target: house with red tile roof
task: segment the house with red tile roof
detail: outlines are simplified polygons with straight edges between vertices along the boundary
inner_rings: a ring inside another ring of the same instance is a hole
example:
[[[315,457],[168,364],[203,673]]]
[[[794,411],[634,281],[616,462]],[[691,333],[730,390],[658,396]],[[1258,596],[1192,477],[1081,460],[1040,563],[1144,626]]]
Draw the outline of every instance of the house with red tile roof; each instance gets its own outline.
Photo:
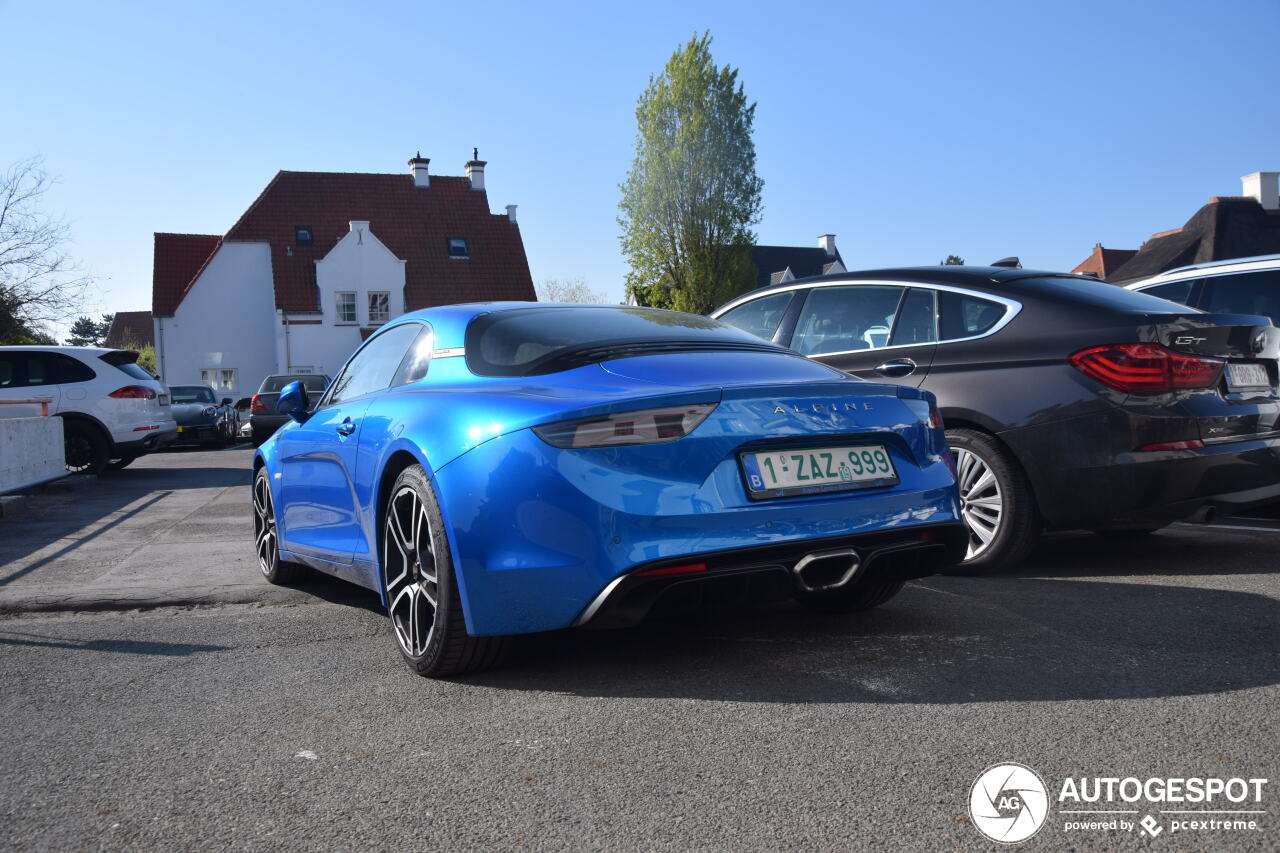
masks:
[[[1105,249],[1098,243],[1090,256],[1074,268],[1072,272],[1091,274],[1111,283],[1124,284],[1143,279],[1178,267],[1219,260],[1280,253],[1280,173],[1259,171],[1243,176],[1241,196],[1213,196],[1181,227],[1155,233],[1136,250]]]
[[[132,311],[130,312],[116,312],[105,339],[105,346],[113,348],[132,348],[154,343],[152,315],[150,311]]]
[[[1105,281],[1117,269],[1137,254],[1137,250],[1119,249],[1108,249],[1097,243],[1089,257],[1076,266],[1071,272],[1075,273],[1094,276]]]
[[[428,158],[414,156],[405,175],[280,171],[225,235],[155,234],[153,278],[153,320],[158,372],[170,384],[203,383],[225,396],[253,394],[264,376],[275,373],[318,373],[333,376],[353,351],[382,324],[406,312],[437,305],[476,301],[537,300],[513,205],[500,214],[491,214],[484,179],[486,163],[474,152],[463,177],[430,175]]]

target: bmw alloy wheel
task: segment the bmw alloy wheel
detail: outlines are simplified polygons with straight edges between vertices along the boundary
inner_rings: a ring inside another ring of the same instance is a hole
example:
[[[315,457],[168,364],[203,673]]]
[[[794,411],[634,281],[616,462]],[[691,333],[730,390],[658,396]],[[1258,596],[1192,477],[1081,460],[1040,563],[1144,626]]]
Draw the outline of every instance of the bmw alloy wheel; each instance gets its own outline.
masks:
[[[383,569],[389,611],[397,641],[405,654],[412,658],[418,658],[426,654],[435,628],[437,607],[440,596],[439,581],[432,544],[431,531],[426,509],[414,488],[405,484],[396,491],[388,505],[385,524]]]
[[[962,517],[968,529],[969,537],[966,560],[970,560],[982,554],[991,544],[999,533],[1004,513],[1004,501],[999,481],[986,460],[969,450],[961,448],[952,448],[956,463]]]
[[[264,575],[271,579],[279,558],[276,525],[269,481],[263,475],[255,478],[253,499],[255,544],[261,569]]]

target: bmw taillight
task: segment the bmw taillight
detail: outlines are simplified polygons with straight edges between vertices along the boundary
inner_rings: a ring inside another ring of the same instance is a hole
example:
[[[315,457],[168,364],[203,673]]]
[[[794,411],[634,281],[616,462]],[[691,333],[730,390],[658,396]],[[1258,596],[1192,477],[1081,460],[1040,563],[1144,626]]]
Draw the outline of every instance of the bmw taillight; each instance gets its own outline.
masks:
[[[120,388],[108,394],[109,397],[119,399],[155,399],[158,393],[153,389],[144,386],[130,385]]]
[[[250,412],[265,412],[269,411],[262,401],[260,394],[254,394],[250,403]]]
[[[1093,347],[1078,351],[1069,357],[1070,363],[1087,375],[1112,388],[1127,392],[1149,392],[1210,387],[1217,383],[1225,364],[1223,359],[1182,354],[1155,343],[1127,343]]]
[[[544,442],[559,448],[583,448],[663,443],[680,439],[692,432],[715,408],[717,404],[696,404],[687,406],[667,407],[619,413],[593,418],[560,422],[532,428]]]

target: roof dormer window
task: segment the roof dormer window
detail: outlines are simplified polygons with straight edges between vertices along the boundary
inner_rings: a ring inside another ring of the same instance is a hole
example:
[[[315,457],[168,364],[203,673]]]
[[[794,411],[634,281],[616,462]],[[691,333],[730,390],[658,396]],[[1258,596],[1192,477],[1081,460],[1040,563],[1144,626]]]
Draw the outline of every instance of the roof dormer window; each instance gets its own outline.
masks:
[[[307,226],[295,226],[295,241],[298,246],[309,246],[313,244],[313,233],[311,227]]]
[[[469,250],[467,242],[465,238],[455,238],[448,238],[448,255],[452,258],[469,258]]]

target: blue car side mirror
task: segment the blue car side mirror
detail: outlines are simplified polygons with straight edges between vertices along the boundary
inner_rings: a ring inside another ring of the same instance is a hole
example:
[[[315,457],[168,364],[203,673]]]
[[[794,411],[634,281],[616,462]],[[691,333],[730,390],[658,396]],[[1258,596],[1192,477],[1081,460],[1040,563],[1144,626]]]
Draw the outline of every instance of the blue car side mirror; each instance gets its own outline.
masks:
[[[304,423],[310,416],[310,402],[307,390],[301,382],[296,381],[288,384],[282,390],[276,404],[276,411],[287,416],[299,423]]]

